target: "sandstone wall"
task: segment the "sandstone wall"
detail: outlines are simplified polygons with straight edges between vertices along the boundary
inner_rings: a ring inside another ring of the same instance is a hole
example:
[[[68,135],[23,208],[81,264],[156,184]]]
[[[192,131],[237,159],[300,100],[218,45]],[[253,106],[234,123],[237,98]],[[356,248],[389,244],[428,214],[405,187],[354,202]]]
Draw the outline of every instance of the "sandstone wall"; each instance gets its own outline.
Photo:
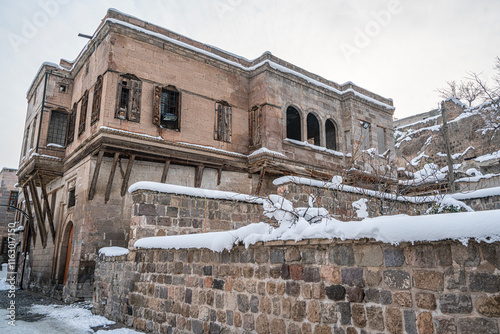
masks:
[[[371,241],[310,240],[298,242],[272,242],[251,246],[246,250],[242,245],[221,253],[204,250],[133,250],[127,255],[119,257],[101,257],[97,262],[93,311],[143,331],[159,333],[417,333],[499,333],[500,301],[500,242],[491,244],[471,242],[466,246],[454,241],[392,245]]]

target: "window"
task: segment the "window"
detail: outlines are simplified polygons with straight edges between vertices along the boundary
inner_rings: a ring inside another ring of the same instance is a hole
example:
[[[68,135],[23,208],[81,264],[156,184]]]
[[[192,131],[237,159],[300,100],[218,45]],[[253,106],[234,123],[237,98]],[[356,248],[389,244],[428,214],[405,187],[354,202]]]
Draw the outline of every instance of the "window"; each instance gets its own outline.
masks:
[[[15,207],[17,207],[18,197],[18,191],[10,191],[9,200],[8,205]],[[10,207],[9,209],[11,209]]]
[[[262,118],[261,108],[257,106],[254,106],[250,111],[249,123],[250,137],[250,146],[253,147],[257,146],[261,144],[261,116]]]
[[[301,120],[299,112],[294,108],[292,107],[288,107],[287,109],[286,120],[286,124],[287,138],[296,140],[300,141],[301,139]]]
[[[232,113],[232,107],[228,103],[224,101],[219,101],[221,102],[216,102],[215,107],[215,120],[214,139],[217,140],[227,142],[231,142],[231,135]]]
[[[47,144],[56,144],[62,146],[64,146],[66,142],[66,138],[67,120],[68,117],[66,113],[54,110],[51,114],[48,131],[47,138]]]
[[[328,119],[325,124],[326,145],[326,148],[329,149],[333,150],[337,150],[336,130],[334,122],[332,120]]]
[[[35,131],[36,127],[37,117],[35,117],[32,123],[32,130],[30,142],[30,146],[29,147],[30,149],[34,147]]]
[[[93,100],[91,118],[91,125],[92,125],[98,121],[100,116],[101,97],[102,95],[102,76],[99,76],[96,83],[94,87]]]
[[[79,136],[85,131],[86,123],[86,119],[88,103],[88,91],[85,91],[85,92],[81,100],[82,100],[80,112],[80,119],[79,123],[78,136]]]
[[[180,92],[173,86],[169,86],[165,87],[155,86],[153,106],[153,123],[162,128],[176,130],[180,130]]]
[[[30,131],[30,127],[29,124],[25,132],[23,145],[22,154],[23,158],[26,154],[28,142]]]
[[[67,87],[66,85],[62,84],[59,86],[59,91],[62,93],[66,93]]]
[[[117,102],[115,114],[115,118],[136,122],[140,122],[140,110],[142,90],[142,83],[139,78],[131,74],[126,74],[119,77],[117,93]]]
[[[307,116],[307,142],[314,145],[319,146],[320,146],[320,131],[319,124],[318,120],[314,114],[310,113]]]
[[[76,123],[76,119],[77,103],[74,103],[73,108],[70,114],[69,113],[68,121],[67,140],[67,145],[68,145],[74,141],[75,127]]]
[[[76,199],[75,192],[75,188],[73,188],[69,190],[68,197],[68,208],[75,206]]]
[[[360,122],[361,126],[361,137],[362,149],[365,150],[370,148],[370,132],[371,124],[365,121],[362,121]]]
[[[386,137],[386,131],[385,129],[381,127],[377,127],[377,135],[378,149],[378,153],[380,154],[384,153],[387,149],[386,142],[385,143]]]

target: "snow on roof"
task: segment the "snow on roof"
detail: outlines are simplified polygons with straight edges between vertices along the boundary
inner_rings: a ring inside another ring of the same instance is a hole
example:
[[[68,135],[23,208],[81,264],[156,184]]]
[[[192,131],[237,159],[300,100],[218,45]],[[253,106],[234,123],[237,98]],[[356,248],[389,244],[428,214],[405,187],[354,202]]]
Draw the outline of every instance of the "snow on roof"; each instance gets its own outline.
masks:
[[[182,195],[186,195],[203,198],[218,199],[228,200],[260,204],[263,203],[263,198],[256,196],[226,191],[213,190],[181,186],[176,185],[145,181],[140,181],[130,186],[128,190],[130,194],[138,190],[146,190],[164,193],[170,193]]]
[[[110,257],[126,255],[129,254],[129,250],[126,248],[114,246],[110,247],[104,247],[100,249],[99,248],[98,254]]]
[[[397,244],[404,242],[433,241],[452,239],[467,244],[470,239],[491,243],[500,240],[500,210],[416,216],[397,215],[393,216],[383,216],[375,218],[367,218],[361,221],[342,222],[331,218],[323,218],[320,223],[312,224],[303,219],[299,219],[297,223],[284,230],[279,228],[274,228],[265,223],[251,224],[236,230],[221,232],[144,238],[135,242],[134,247],[150,249],[154,248],[167,249],[194,248],[205,248],[219,252],[225,249],[229,250],[235,245],[241,242],[247,247],[258,242],[281,240],[325,239],[358,240],[364,238],[368,238],[386,243]]]
[[[476,158],[474,160],[478,162],[482,162],[500,158],[500,150],[489,154],[483,155]]]
[[[306,141],[300,141],[288,138],[285,139],[285,140],[294,144],[311,148],[320,151],[335,155],[341,157],[345,156],[344,155],[343,153],[338,151],[315,145],[311,144]],[[351,154],[349,153],[345,155],[347,156],[351,156]]]
[[[282,157],[286,157],[285,155],[279,152],[274,151],[270,150],[265,147],[263,147],[255,151],[248,155],[248,157],[256,156],[262,154],[267,154],[274,155]]]
[[[210,146],[209,146],[194,144],[182,142],[176,142],[179,144],[200,148],[201,148],[212,151],[217,152],[233,155],[235,155],[241,157],[247,157],[247,155],[235,152],[220,149]]]

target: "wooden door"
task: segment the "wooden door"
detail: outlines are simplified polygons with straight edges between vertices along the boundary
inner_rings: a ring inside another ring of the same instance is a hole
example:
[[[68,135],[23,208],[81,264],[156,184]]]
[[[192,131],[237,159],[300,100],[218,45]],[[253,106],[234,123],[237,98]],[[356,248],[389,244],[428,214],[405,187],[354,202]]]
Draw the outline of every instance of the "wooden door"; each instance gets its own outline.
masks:
[[[67,250],[65,267],[64,271],[64,275],[63,284],[65,284],[67,280],[69,267],[71,256],[72,246],[72,242],[73,236],[74,226],[72,226],[69,234],[68,241]]]

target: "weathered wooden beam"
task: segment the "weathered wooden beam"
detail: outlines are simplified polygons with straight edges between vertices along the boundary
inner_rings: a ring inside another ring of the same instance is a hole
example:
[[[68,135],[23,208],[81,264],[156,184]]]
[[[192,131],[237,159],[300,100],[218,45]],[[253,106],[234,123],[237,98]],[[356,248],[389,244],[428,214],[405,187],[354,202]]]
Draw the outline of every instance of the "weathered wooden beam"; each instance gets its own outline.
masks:
[[[202,165],[200,165],[196,167],[195,176],[195,182],[194,186],[197,188],[201,187],[202,179],[203,178],[204,166]]]
[[[27,185],[22,186],[25,199],[25,208],[27,212],[29,217],[28,220],[29,227],[32,235],[33,244],[35,247],[36,241],[36,235],[37,233],[34,227],[33,217],[31,209],[30,198],[28,190],[26,186]]]
[[[47,244],[47,233],[44,222],[41,208],[35,183],[33,179],[32,178],[29,182],[29,188],[31,193],[31,197],[34,205],[34,209],[40,231],[40,235],[42,243],[43,248],[45,248]]]
[[[116,170],[116,168],[120,154],[119,153],[115,153],[111,169],[109,176],[108,181],[106,188],[105,197],[105,202],[106,204],[109,200],[113,181]]]
[[[217,181],[217,185],[220,185],[221,182],[222,168],[219,168],[218,170]]]
[[[123,197],[126,193],[128,189],[128,184],[130,176],[132,169],[133,164],[135,159],[135,155],[130,155],[123,181],[121,189],[121,196]]]
[[[91,183],[91,185],[88,196],[88,200],[92,200],[95,194],[95,192],[97,184],[98,177],[100,170],[104,153],[104,151],[100,150],[102,151],[99,151],[95,168],[93,176]]]
[[[38,173],[38,176],[42,193],[42,194],[44,201],[45,210],[47,214],[48,218],[49,227],[52,237],[53,243],[55,243],[55,231],[53,219],[53,214],[49,204],[48,197],[46,190],[46,186],[43,177],[41,173]]]
[[[165,183],[168,173],[170,164],[170,160],[166,160],[164,165],[163,172],[161,178],[161,183]]]
[[[259,194],[261,190],[262,185],[265,174],[265,168],[263,167],[260,172],[259,178],[256,190],[255,195],[259,195]]]

